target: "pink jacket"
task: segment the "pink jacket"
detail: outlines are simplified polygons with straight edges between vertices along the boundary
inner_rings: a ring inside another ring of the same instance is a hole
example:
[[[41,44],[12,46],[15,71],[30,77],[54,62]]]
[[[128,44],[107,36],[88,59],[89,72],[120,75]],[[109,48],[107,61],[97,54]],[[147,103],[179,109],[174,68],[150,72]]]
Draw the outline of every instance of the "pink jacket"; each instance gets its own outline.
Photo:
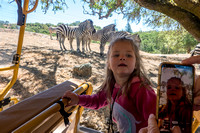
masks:
[[[131,88],[132,88],[130,92],[130,98],[121,94],[119,94],[118,98],[116,98],[113,109],[113,120],[117,123],[118,129],[121,133],[134,133],[138,132],[140,128],[146,127],[148,123],[148,118],[151,113],[155,114],[156,112],[156,95],[152,88],[150,89],[145,88],[144,86],[140,87],[141,83],[141,82],[138,77],[134,78],[133,77]],[[87,108],[94,109],[98,109],[108,105],[108,104],[105,91],[102,90],[96,94],[91,95],[80,95],[79,98],[79,105]],[[120,88],[120,86],[116,84],[115,83],[115,87],[113,91],[112,98],[113,100],[115,96],[116,96],[118,91]]]

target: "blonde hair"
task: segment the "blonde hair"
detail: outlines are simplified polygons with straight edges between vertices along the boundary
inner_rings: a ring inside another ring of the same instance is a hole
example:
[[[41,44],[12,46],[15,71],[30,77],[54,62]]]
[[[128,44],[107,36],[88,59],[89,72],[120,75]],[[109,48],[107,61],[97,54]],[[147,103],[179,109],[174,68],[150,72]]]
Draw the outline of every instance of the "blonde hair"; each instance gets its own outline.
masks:
[[[108,49],[107,56],[106,70],[106,74],[105,79],[100,87],[100,88],[105,90],[107,95],[107,98],[110,103],[111,100],[112,90],[114,87],[116,81],[115,80],[112,70],[111,71],[108,67],[108,63],[110,55],[113,45],[117,42],[123,42],[127,41],[130,42],[130,43],[133,48],[133,50],[135,54],[136,59],[135,68],[133,72],[131,74],[127,81],[122,87],[122,94],[127,95],[129,98],[129,95],[128,95],[131,88],[131,84],[133,77],[134,77],[138,76],[142,83],[142,85],[151,85],[151,84],[146,75],[144,69],[142,65],[142,61],[140,56],[138,47],[136,45],[133,41],[132,39],[125,37],[121,38],[118,38],[112,41],[111,42]]]

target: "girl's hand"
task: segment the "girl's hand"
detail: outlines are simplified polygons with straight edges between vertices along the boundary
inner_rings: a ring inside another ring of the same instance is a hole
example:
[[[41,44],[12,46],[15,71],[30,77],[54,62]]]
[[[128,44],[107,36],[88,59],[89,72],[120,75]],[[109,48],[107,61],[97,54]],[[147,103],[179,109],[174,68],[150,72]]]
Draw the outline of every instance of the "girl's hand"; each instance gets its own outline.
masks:
[[[66,91],[62,97],[64,99],[69,99],[69,101],[67,105],[68,106],[70,106],[77,105],[79,101],[79,98],[77,94],[72,92],[73,91]]]

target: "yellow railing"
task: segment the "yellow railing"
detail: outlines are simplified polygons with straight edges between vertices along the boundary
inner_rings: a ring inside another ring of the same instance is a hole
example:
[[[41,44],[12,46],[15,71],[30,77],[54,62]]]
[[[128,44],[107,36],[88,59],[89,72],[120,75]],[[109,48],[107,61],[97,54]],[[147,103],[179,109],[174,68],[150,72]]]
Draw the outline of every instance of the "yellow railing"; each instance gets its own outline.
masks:
[[[1,71],[13,70],[13,74],[12,78],[5,88],[0,92],[0,101],[2,101],[5,97],[8,92],[14,84],[16,82],[18,73],[20,59],[22,47],[24,35],[26,23],[27,14],[35,10],[38,4],[38,0],[36,0],[34,7],[30,10],[28,10],[29,0],[24,0],[23,8],[22,9],[24,17],[23,25],[20,26],[19,36],[18,41],[17,49],[16,53],[13,58],[15,60],[13,60],[14,65],[8,67],[2,68],[0,68],[0,72]],[[14,100],[14,103],[16,103],[19,101],[15,98],[12,98],[11,96],[10,100]],[[0,107],[0,111],[4,110],[3,109],[3,107]]]
[[[195,132],[199,126],[200,124],[200,111],[195,111],[193,112],[194,120],[192,126],[192,133],[196,133]]]
[[[36,116],[19,127],[13,131],[13,133],[32,132],[33,132],[35,128],[48,118],[50,116],[54,114],[60,110],[61,108],[60,104],[56,103],[55,103],[49,107],[42,112],[40,113]],[[74,133],[78,132],[77,131],[77,128],[80,117],[84,109],[83,107],[78,108],[78,104],[76,107],[72,107],[72,106],[64,108],[67,113],[70,113],[76,110],[77,110],[76,116],[75,119]],[[74,93],[79,94],[86,92],[85,94],[87,95],[91,95],[93,89],[91,83],[88,82],[86,83],[81,84],[78,88],[74,90]],[[61,99],[61,100],[64,104],[65,107],[69,101],[66,99]]]

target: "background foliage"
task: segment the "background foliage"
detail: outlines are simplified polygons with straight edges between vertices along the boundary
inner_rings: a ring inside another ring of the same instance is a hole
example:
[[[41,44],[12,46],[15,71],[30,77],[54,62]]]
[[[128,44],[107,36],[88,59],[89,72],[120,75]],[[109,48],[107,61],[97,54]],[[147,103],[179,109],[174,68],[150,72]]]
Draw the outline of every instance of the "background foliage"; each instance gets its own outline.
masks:
[[[189,53],[195,47],[198,42],[196,41],[194,37],[185,30],[169,30],[167,31],[153,31],[141,32],[143,31],[132,33],[133,34],[139,34],[140,37],[142,41],[140,48],[143,51],[151,53],[155,53],[159,54],[160,53],[165,54],[184,53]],[[59,24],[55,25],[48,23],[44,24],[38,23],[27,23],[26,26],[26,31],[34,32],[39,33],[45,34],[49,34],[48,27],[51,26],[55,27],[61,24],[62,23],[57,23]],[[14,29],[18,29],[18,26],[15,24],[11,24],[7,21],[0,21],[0,28],[7,28]],[[132,32],[132,29],[130,27],[129,23],[127,23],[125,30],[129,32]],[[79,25],[80,21],[77,21],[67,25],[71,26],[75,26]],[[94,25],[95,29],[98,30],[102,28],[99,26]]]

